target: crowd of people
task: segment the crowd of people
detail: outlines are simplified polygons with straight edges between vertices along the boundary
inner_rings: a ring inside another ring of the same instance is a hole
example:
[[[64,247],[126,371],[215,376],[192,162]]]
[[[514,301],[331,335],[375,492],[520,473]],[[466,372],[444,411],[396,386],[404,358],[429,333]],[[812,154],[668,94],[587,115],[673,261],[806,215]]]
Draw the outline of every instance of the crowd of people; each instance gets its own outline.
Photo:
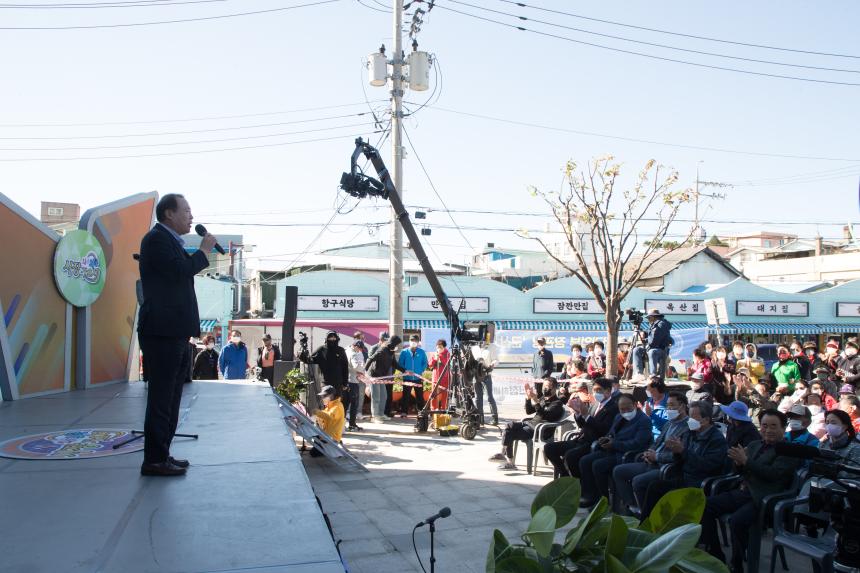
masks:
[[[727,515],[731,533],[731,568],[743,572],[744,554],[763,498],[773,493],[792,491],[804,461],[779,454],[774,446],[782,441],[834,451],[846,464],[860,467],[860,400],[857,395],[860,372],[857,341],[849,338],[842,349],[834,339],[820,353],[813,342],[795,342],[777,347],[777,360],[767,372],[754,344],[737,341],[728,347],[705,343],[695,350],[686,385],[676,382],[674,391],[658,373],[643,381],[644,397],[623,391],[620,378],[606,376],[606,358],[599,342],[585,350],[574,344],[560,380],[542,375],[539,384],[527,384],[524,420],[508,422],[502,434],[501,451],[490,458],[505,472],[516,468],[512,447],[516,440],[542,440],[555,477],[572,476],[581,479],[581,507],[590,508],[603,496],[610,498],[615,511],[646,518],[664,493],[680,487],[700,487],[707,478],[734,473],[740,477],[735,488],[708,497],[702,524],[701,544],[715,557],[726,560],[717,532],[717,520]],[[538,339],[533,375],[543,366],[542,341]],[[564,440],[554,440],[559,427],[569,436]],[[543,424],[541,437],[534,434],[539,424]],[[626,359],[619,353],[619,371]]]

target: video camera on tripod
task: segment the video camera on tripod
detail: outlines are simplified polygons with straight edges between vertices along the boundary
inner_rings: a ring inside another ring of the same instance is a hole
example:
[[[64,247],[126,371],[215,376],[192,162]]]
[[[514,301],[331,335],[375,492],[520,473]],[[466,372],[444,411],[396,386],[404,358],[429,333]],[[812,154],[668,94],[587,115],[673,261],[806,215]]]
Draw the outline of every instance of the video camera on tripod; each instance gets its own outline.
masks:
[[[853,569],[860,568],[860,481],[838,476],[851,473],[860,480],[860,467],[846,465],[835,452],[797,444],[782,443],[775,446],[777,455],[799,458],[810,461],[809,476],[816,478],[810,481],[809,508],[811,512],[825,512],[829,514],[830,523],[837,535],[837,544],[835,560],[839,565]]]
[[[308,335],[300,330],[298,334],[299,338],[300,350],[299,355],[299,359],[303,362],[307,363],[310,358],[308,343]]]

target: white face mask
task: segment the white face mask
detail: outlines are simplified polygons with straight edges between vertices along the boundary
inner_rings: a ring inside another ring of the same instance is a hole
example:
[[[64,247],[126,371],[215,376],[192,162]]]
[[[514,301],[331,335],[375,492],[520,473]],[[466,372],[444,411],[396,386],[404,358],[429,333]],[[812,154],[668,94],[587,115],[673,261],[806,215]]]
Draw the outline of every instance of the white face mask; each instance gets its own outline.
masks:
[[[803,429],[803,425],[801,420],[793,419],[791,420],[790,420],[788,425],[789,429],[789,430],[794,431],[802,430]]]
[[[717,358],[720,360],[724,360],[726,357],[726,353],[724,352],[721,352],[717,353]]]
[[[596,402],[601,403],[604,399],[605,395],[602,393],[594,393],[594,400],[595,398]]]
[[[841,436],[845,431],[844,427],[840,424],[826,424],[825,428],[828,435],[833,438],[837,438]]]
[[[687,422],[688,426],[691,431],[696,431],[700,429],[701,427],[701,423],[697,420],[692,418],[688,418]]]
[[[621,415],[624,419],[628,421],[632,421],[635,417],[636,415],[636,411],[634,410],[635,411],[621,413]]]
[[[814,416],[818,415],[821,411],[821,407],[816,405],[809,405],[808,408],[813,416]]]
[[[410,348],[413,349],[417,348],[418,347],[418,343],[415,341],[411,341],[409,344]]]
[[[214,349],[214,343],[208,343],[206,346],[207,349],[210,350]]]
[[[856,355],[858,351],[856,349],[852,348],[847,348],[845,351],[845,355],[849,357],[855,356]]]
[[[444,347],[437,347],[436,349],[438,354],[440,354],[444,351]]]
[[[667,418],[669,421],[673,421],[679,417],[680,413],[678,410],[666,410],[666,414]]]
[[[601,356],[603,353],[603,349],[601,348],[595,348],[594,351],[595,356]]]
[[[231,342],[238,344],[241,342],[242,338],[239,336],[234,336],[231,338]]]
[[[574,360],[576,360],[580,359],[581,355],[581,352],[577,350],[576,351],[572,351],[571,355]]]

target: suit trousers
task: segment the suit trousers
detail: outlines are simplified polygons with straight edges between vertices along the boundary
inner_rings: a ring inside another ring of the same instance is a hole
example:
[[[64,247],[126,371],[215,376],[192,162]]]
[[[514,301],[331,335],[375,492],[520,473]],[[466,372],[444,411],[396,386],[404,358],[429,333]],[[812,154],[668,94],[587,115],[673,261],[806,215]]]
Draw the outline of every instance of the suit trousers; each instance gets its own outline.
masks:
[[[613,470],[620,462],[620,455],[612,451],[607,451],[599,448],[598,450],[587,454],[580,458],[579,463],[580,471],[581,493],[583,499],[593,500],[609,496],[609,484]]]
[[[749,534],[758,516],[758,511],[749,492],[739,488],[723,493],[708,497],[702,519],[702,527],[700,541],[705,544],[708,552],[713,556],[724,561],[724,556],[717,532],[717,520],[721,515],[729,514],[728,527],[731,537],[731,545],[732,549],[731,566],[734,571],[742,571],[745,553],[749,543]]]
[[[177,428],[183,387],[190,364],[190,350],[187,337],[181,338],[140,335],[139,340],[144,359],[148,365],[148,390],[144,429],[145,436],[144,449],[144,463],[159,463],[167,461],[170,454],[170,446]]]
[[[544,445],[544,452],[547,458],[554,467],[554,478],[572,475],[565,463],[565,460],[568,453],[575,452],[574,456],[576,461],[574,465],[576,469],[575,477],[578,477],[578,459],[590,451],[590,445],[577,440],[569,440],[565,441],[550,442]]]

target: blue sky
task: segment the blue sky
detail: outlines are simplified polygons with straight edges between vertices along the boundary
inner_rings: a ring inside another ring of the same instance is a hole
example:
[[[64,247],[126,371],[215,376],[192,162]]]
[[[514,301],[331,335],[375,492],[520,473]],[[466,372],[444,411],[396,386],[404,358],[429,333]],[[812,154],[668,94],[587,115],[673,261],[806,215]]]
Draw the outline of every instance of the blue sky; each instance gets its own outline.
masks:
[[[244,233],[258,256],[278,255],[263,266],[284,267],[305,250],[389,237],[386,227],[370,235],[364,224],[385,221],[387,209],[368,200],[350,214],[338,214],[322,235],[319,227],[332,217],[340,172],[347,168],[355,134],[372,134],[363,90],[378,111],[385,108],[386,89],[368,87],[362,60],[382,42],[391,47],[391,19],[374,0],[342,0],[328,4],[251,16],[153,26],[73,30],[0,30],[3,88],[0,92],[0,159],[91,157],[170,153],[342,137],[331,140],[220,152],[117,159],[0,162],[2,191],[34,213],[42,200],[79,202],[84,208],[141,191],[182,192],[189,198],[198,221],[210,223],[213,232]],[[439,0],[419,35],[420,48],[436,54],[443,79],[438,101],[406,120],[406,128],[439,193],[452,209],[538,212],[543,206],[527,193],[527,185],[557,188],[563,163],[612,153],[634,174],[649,157],[679,169],[684,185],[693,184],[697,164],[704,180],[768,183],[726,189],[727,200],[712,203],[703,223],[708,232],[737,232],[767,228],[828,237],[841,236],[840,228],[815,223],[856,221],[858,214],[860,87],[761,77],[642,58],[503,27],[442,9],[446,7],[506,22],[516,20],[446,0]],[[860,56],[856,27],[860,9],[855,2],[603,2],[535,0],[525,3],[602,19],[734,41]],[[200,17],[291,6],[301,0],[228,0],[167,6],[21,10],[0,7],[4,27],[86,26]],[[500,0],[463,0],[471,4],[607,34],[742,57],[860,71],[860,58],[827,57],[717,43],[648,32],[517,7]],[[860,73],[835,72],[744,62],[629,43],[533,23],[526,27],[585,41],[719,66],[860,84]],[[524,246],[511,232],[465,230],[465,240],[442,212],[429,214],[430,242],[440,257],[459,263],[470,250],[492,240],[498,245]],[[535,128],[457,114],[445,109],[570,130],[700,147],[842,160],[784,158],[690,149]],[[408,143],[404,188],[407,204],[440,206]],[[456,223],[468,227],[542,228],[540,218],[455,212]],[[235,223],[311,224],[307,227],[253,227]],[[430,93],[407,93],[407,100],[422,102]],[[328,108],[296,113],[270,113],[310,108]],[[110,124],[106,125],[47,126],[43,124]],[[222,119],[162,122],[205,117]]]

